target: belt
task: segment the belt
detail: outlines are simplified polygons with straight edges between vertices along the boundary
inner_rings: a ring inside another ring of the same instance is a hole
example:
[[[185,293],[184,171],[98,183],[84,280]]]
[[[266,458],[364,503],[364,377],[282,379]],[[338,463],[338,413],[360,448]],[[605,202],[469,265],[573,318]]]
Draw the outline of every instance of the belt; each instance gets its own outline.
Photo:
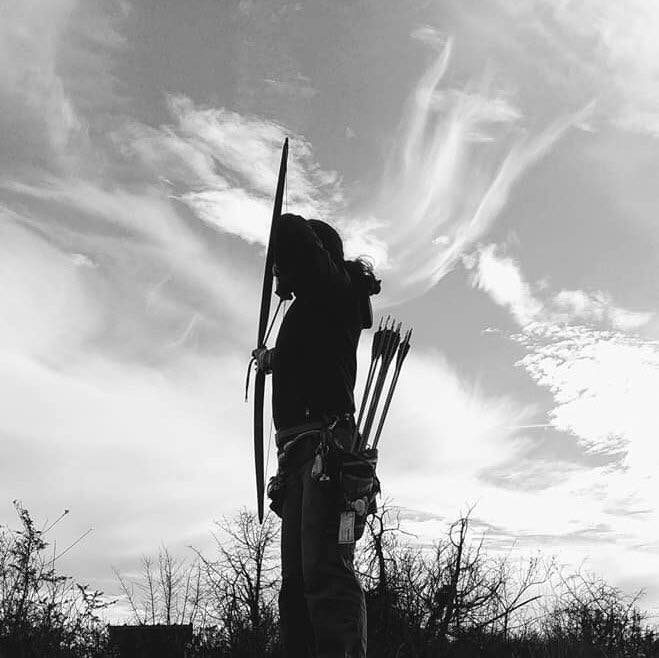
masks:
[[[313,420],[306,423],[297,425],[279,430],[275,434],[275,442],[277,447],[281,448],[293,438],[303,433],[307,435],[328,426],[332,427],[341,426],[347,423],[353,430],[355,426],[353,414],[348,412],[332,416],[323,420]]]
[[[324,423],[320,421],[316,421],[278,430],[275,435],[275,442],[277,447],[281,449],[297,437],[301,438],[317,431],[323,428]]]

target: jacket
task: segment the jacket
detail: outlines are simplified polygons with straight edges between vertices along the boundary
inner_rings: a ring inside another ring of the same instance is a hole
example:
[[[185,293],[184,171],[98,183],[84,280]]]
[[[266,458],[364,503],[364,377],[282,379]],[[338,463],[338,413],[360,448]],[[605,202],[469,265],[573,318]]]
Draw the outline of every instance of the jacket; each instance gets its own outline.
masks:
[[[304,218],[293,215],[284,215],[281,220],[275,246],[275,262],[278,272],[294,295],[294,299],[284,318],[277,338],[272,366],[273,374],[273,420],[277,430],[337,415],[353,413],[355,409],[354,396],[357,363],[356,354],[362,326],[360,307],[360,296],[342,262],[335,261]]]

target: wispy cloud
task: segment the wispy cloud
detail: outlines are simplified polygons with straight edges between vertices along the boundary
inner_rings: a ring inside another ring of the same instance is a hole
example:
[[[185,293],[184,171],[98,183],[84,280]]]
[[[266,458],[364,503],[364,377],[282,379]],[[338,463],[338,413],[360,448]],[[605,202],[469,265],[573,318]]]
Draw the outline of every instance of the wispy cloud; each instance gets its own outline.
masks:
[[[311,84],[311,80],[306,76],[298,73],[294,76],[286,77],[282,79],[265,79],[265,83],[276,93],[283,94],[289,97],[297,97],[303,100],[309,100],[313,98],[318,94],[318,90]]]
[[[497,304],[508,308],[520,325],[525,325],[534,319],[543,309],[542,303],[535,298],[528,283],[523,279],[518,267],[513,259],[498,255],[496,245],[492,244],[478,250],[476,258],[473,254],[466,255],[462,260],[473,273],[472,284],[490,295]]]
[[[557,290],[525,280],[517,262],[490,245],[468,255],[485,236],[524,174],[573,126],[583,127],[590,110],[564,112],[543,124],[526,114],[520,98],[477,70],[466,84],[449,81],[456,45],[431,28],[419,28],[412,37],[437,51],[434,61],[411,91],[375,201],[357,209],[343,190],[341,177],[318,164],[310,141],[273,119],[204,105],[181,93],[165,97],[169,117],[151,124],[104,104],[114,90],[111,72],[95,77],[94,53],[123,47],[102,4],[57,0],[45,7],[30,1],[14,8],[0,28],[0,93],[7,109],[0,123],[17,129],[3,131],[0,225],[0,394],[8,407],[0,425],[4,450],[0,476],[7,500],[29,488],[36,507],[77,503],[79,514],[99,526],[94,576],[107,568],[108,552],[128,560],[162,540],[197,539],[213,515],[254,499],[250,477],[228,490],[218,485],[238,470],[251,474],[249,411],[242,403],[243,368],[252,335],[262,261],[256,247],[265,243],[281,145],[287,134],[292,140],[287,199],[289,209],[334,221],[346,235],[350,254],[370,253],[385,270],[390,302],[410,299],[431,287],[465,255],[475,284],[511,313],[520,330],[514,337],[527,354],[518,365],[554,397],[547,424],[571,436],[587,450],[609,454],[596,465],[531,457],[528,426],[537,423],[539,408],[470,381],[444,355],[421,346],[411,353],[382,442],[380,472],[388,490],[410,508],[437,510],[450,519],[472,501],[507,540],[514,532],[549,541],[552,532],[589,542],[605,536],[639,544],[648,539],[635,526],[638,517],[653,519],[657,491],[649,429],[656,434],[649,392],[656,383],[656,345],[623,333],[644,328],[653,315],[620,307],[603,291]],[[323,82],[261,74],[258,88],[310,97]],[[103,106],[104,131],[98,134],[90,107]],[[130,6],[120,1],[112,10],[128,16]],[[90,69],[80,56],[89,40]],[[71,68],[71,48],[80,48]]]
[[[113,98],[113,77],[110,71],[110,56],[125,44],[115,27],[116,20],[123,17],[122,3],[114,1],[101,3],[94,0],[84,3],[74,0],[54,0],[44,3],[33,0],[3,5],[0,26],[0,98],[4,106],[0,124],[3,134],[3,151],[0,155],[0,167],[5,170],[18,166],[59,168],[73,165],[89,145],[89,125],[91,118],[85,113],[88,109]]]
[[[0,286],[3,290],[0,320],[0,351],[25,357],[59,361],[61,355],[71,356],[83,341],[99,328],[102,314],[98,313],[80,270],[71,254],[61,251],[23,226],[18,215],[7,208],[0,208]]]
[[[508,308],[518,324],[524,326],[534,321],[545,321],[555,323],[574,323],[578,321],[599,324],[623,331],[638,329],[648,324],[656,314],[651,311],[633,311],[616,305],[611,295],[603,291],[563,290],[553,293],[548,289],[549,284],[545,281],[533,285],[524,279],[519,263],[513,258],[503,254],[501,247],[491,243],[463,256],[462,262],[471,274],[472,285],[484,291],[499,305]]]
[[[235,263],[230,266],[220,255],[229,248],[203,239],[180,214],[173,202],[157,188],[145,186],[136,192],[121,188],[107,189],[87,180],[48,178],[37,184],[4,183],[4,188],[25,201],[49,202],[47,210],[35,210],[28,216],[13,212],[10,220],[37,232],[22,247],[26,254],[36,249],[38,234],[46,229],[49,244],[57,247],[45,265],[59,254],[65,254],[64,263],[73,268],[73,258],[86,257],[99,265],[78,274],[89,292],[88,305],[103,313],[106,321],[97,336],[108,350],[140,360],[172,356],[161,351],[179,336],[194,314],[200,313],[210,342],[242,342],[245,330],[251,326],[253,319],[246,301],[253,298],[255,306],[257,292],[248,263]],[[8,249],[18,249],[15,239],[7,243]],[[151,294],[155,286],[160,286],[157,297]]]
[[[571,85],[583,83],[598,90],[600,118],[605,117],[623,128],[659,136],[659,84],[657,76],[659,69],[659,44],[656,38],[659,27],[659,6],[652,0],[632,0],[624,5],[590,0],[579,2],[553,2],[549,0],[526,0],[522,2],[498,0],[514,17],[516,27],[529,30],[550,48],[554,62],[564,60],[570,63],[567,83]]]
[[[344,235],[348,255],[369,255],[380,269],[388,270],[387,303],[416,297],[434,285],[489,228],[506,204],[513,187],[526,170],[547,153],[566,130],[581,122],[590,108],[560,118],[534,135],[523,127],[523,117],[509,96],[494,89],[490,82],[455,88],[441,85],[451,60],[452,45],[431,28],[422,28],[414,36],[438,50],[436,59],[414,87],[406,104],[394,146],[374,202],[361,209],[351,207],[343,192],[338,174],[323,170],[314,159],[312,147],[302,136],[292,134],[294,147],[289,164],[287,206],[306,216],[319,216],[334,222]],[[248,117],[223,109],[197,107],[188,97],[176,96],[168,98],[173,123],[156,129],[134,123],[112,135],[124,154],[132,154],[144,166],[172,185],[173,193],[206,223],[249,241],[264,244],[282,142],[288,133],[282,125],[256,117]]]
[[[0,23],[0,91],[5,109],[2,120],[3,133],[12,132],[21,138],[14,141],[12,145],[17,151],[25,148],[24,143],[33,144],[37,141],[37,146],[59,152],[64,149],[74,134],[81,129],[81,122],[65,89],[61,78],[56,69],[56,56],[60,38],[77,4],[76,0],[56,0],[45,5],[35,0],[29,0],[3,9],[3,19]]]
[[[492,83],[470,84],[460,89],[441,85],[450,63],[453,43],[449,40],[444,42],[433,64],[420,79],[407,102],[377,204],[366,214],[374,227],[371,233],[386,245],[386,265],[393,287],[387,293],[393,301],[421,295],[449,272],[463,253],[485,234],[506,204],[513,187],[530,167],[545,155],[569,128],[579,124],[590,111],[589,107],[561,117],[535,135],[523,128],[521,112],[507,95],[493,88]],[[416,32],[416,37],[436,47],[443,41],[430,27]]]
[[[156,130],[139,124],[133,124],[115,133],[113,139],[125,154],[134,154],[155,174],[171,183],[178,198],[190,207],[197,216],[210,225],[251,242],[266,244],[272,202],[283,142],[288,135],[294,142],[294,156],[289,159],[285,204],[293,210],[308,217],[321,216],[329,220],[344,202],[338,174],[321,169],[314,159],[311,145],[301,136],[291,134],[280,124],[256,117],[246,117],[225,109],[199,108],[188,98],[176,95],[168,100],[174,123]]]

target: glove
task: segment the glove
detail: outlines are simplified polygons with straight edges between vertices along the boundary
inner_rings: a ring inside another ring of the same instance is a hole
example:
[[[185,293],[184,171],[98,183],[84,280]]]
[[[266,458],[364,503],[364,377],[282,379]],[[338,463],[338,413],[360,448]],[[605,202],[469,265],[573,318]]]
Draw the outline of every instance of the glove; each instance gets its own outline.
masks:
[[[272,366],[274,354],[274,349],[270,350],[266,348],[258,348],[252,351],[252,356],[255,360],[257,369],[263,372],[267,375],[272,373]]]

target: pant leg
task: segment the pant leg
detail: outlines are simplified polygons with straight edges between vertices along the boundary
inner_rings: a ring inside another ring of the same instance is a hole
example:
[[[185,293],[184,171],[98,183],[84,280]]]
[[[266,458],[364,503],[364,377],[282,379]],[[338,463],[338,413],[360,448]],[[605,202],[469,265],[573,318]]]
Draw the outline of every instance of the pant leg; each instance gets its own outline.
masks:
[[[280,628],[284,655],[288,658],[310,658],[313,654],[313,633],[304,595],[301,537],[302,511],[302,495],[301,464],[292,464],[287,479],[282,512],[281,545],[282,582],[279,597]]]
[[[311,462],[305,466],[302,481],[302,562],[305,595],[316,642],[316,658],[364,658],[366,654],[366,615],[364,595],[354,570],[354,545],[338,545],[338,539],[340,494],[336,482],[321,483],[311,479]]]

